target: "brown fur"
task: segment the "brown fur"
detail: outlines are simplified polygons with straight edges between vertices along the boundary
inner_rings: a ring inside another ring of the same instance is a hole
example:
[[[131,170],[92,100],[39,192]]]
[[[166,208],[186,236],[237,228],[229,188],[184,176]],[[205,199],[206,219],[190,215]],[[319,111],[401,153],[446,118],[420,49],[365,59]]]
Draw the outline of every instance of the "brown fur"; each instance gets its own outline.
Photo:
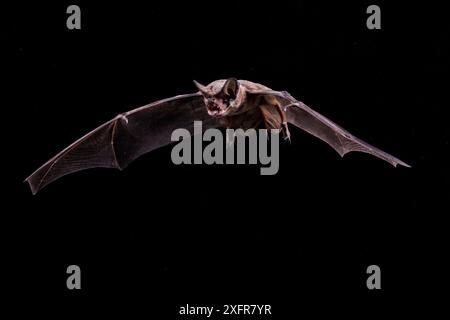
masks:
[[[282,129],[282,124],[286,122],[286,114],[282,109],[278,99],[274,96],[253,96],[248,94],[256,91],[272,89],[260,84],[245,80],[239,80],[239,91],[234,105],[231,105],[231,109],[234,109],[230,114],[223,117],[223,125],[229,128],[240,128],[244,129],[253,128]],[[227,80],[223,79],[212,82],[206,86],[197,85],[203,94],[214,96],[220,96],[227,85]]]

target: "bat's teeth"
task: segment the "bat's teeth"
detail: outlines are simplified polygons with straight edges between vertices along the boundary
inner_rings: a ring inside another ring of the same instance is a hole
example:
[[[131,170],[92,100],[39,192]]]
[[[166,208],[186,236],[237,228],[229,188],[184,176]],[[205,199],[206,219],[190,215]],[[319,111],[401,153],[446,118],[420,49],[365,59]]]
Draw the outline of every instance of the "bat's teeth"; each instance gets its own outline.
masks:
[[[219,116],[224,114],[228,108],[227,106],[218,105],[214,104],[208,104],[207,106],[207,110],[210,115],[215,116]]]

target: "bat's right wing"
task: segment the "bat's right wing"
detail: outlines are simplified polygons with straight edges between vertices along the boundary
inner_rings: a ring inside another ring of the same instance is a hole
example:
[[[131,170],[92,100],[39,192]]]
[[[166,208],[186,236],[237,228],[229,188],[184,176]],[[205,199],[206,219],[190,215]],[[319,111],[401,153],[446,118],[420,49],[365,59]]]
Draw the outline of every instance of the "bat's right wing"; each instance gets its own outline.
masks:
[[[51,182],[67,174],[85,169],[97,167],[105,167],[122,169],[139,156],[167,144],[171,143],[171,134],[175,129],[183,128],[193,132],[193,124],[195,120],[202,121],[205,129],[218,126],[217,119],[210,117],[207,113],[201,93],[181,95],[155,102],[119,115],[79,139],[53,157],[33,173],[25,180],[29,183],[31,190],[34,194]]]
[[[264,95],[275,96],[286,112],[288,122],[293,124],[311,134],[324,141],[332,147],[342,156],[351,151],[355,151],[367,153],[384,160],[395,166],[399,164],[406,167],[410,167],[409,165],[397,158],[379,149],[356,137],[324,116],[309,107],[302,102],[293,98],[287,91],[262,90],[250,92],[251,94],[258,95]]]

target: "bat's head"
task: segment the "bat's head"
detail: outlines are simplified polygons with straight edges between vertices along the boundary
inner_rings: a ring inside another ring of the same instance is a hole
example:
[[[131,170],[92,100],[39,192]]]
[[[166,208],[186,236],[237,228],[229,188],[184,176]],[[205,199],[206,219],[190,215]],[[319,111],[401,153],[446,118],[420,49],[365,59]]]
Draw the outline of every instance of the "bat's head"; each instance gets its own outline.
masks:
[[[221,117],[229,115],[237,111],[241,104],[242,99],[240,93],[240,85],[238,80],[234,78],[228,78],[230,79],[214,81],[206,87],[194,80],[194,83],[203,96],[206,108],[209,115],[215,117]]]

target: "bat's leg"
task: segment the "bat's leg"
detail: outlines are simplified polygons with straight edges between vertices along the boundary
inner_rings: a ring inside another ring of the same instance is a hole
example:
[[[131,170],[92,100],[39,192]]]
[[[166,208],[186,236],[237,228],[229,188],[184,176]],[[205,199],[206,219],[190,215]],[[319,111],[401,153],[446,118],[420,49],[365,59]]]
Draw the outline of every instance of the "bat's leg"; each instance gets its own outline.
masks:
[[[286,142],[287,141],[290,142],[290,133],[288,128],[288,124],[286,114],[286,112],[284,111],[279,103],[277,103],[276,106],[275,106],[280,115],[281,119],[281,126],[280,131],[281,129],[282,136]]]
[[[290,137],[290,133],[289,131],[287,122],[282,122],[281,127],[281,133],[284,140],[290,143],[291,142]]]
[[[288,127],[286,114],[276,99],[272,97],[266,97],[266,101],[262,104],[260,106],[263,116],[264,121],[267,129],[279,129],[282,137],[284,141],[290,142],[290,133]]]

